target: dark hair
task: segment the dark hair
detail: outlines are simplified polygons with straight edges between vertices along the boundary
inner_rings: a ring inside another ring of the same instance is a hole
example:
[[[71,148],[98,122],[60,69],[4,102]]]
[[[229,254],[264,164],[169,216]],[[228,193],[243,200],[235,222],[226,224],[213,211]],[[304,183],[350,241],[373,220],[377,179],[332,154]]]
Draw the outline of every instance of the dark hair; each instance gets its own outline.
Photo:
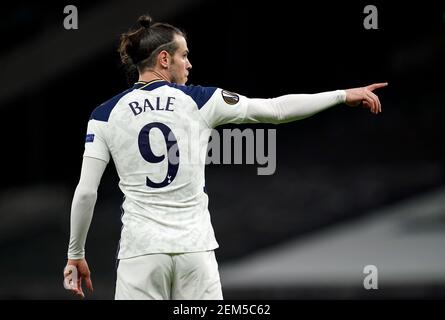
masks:
[[[122,63],[126,66],[128,72],[133,73],[137,71],[141,72],[145,69],[155,66],[157,54],[164,50],[173,55],[178,48],[174,38],[175,34],[185,37],[185,33],[172,25],[164,23],[153,23],[152,18],[148,15],[143,15],[138,18],[136,26],[129,31],[120,35],[120,43],[118,51],[120,55]],[[132,76],[129,73],[129,79]]]

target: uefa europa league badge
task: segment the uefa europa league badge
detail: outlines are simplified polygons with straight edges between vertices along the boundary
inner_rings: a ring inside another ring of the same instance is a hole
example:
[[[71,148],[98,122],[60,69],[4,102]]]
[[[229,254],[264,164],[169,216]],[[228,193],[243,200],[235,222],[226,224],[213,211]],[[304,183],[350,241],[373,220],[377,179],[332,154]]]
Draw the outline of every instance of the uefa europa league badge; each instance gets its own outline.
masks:
[[[222,96],[225,102],[230,105],[235,105],[239,100],[239,95],[238,95],[235,93],[229,91],[223,90],[222,91]]]

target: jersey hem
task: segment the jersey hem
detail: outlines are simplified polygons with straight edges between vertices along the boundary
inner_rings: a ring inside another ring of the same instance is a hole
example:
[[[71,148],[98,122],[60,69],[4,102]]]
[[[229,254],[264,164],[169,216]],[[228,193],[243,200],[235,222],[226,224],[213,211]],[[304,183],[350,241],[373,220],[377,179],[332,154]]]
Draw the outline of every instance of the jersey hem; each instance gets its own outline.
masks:
[[[199,252],[212,251],[220,247],[218,245],[207,248],[188,250],[168,250],[156,251],[158,250],[152,251],[147,251],[143,253],[131,255],[118,255],[117,259],[120,260],[128,259],[151,254],[175,254],[190,253]]]

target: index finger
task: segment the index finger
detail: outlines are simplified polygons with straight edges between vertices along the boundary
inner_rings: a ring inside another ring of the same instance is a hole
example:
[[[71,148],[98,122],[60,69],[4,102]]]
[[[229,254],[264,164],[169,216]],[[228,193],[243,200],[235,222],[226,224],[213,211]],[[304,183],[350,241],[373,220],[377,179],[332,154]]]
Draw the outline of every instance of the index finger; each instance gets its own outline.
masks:
[[[384,83],[377,83],[369,85],[366,87],[368,90],[373,91],[373,90],[387,86],[389,84],[386,82]]]

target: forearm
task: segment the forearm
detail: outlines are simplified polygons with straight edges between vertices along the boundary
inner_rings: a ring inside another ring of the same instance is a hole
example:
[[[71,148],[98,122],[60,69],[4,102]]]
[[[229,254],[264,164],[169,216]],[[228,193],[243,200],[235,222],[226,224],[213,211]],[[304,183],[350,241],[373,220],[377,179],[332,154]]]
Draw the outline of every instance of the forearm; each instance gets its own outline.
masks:
[[[272,123],[276,124],[289,122],[299,120],[313,115],[340,103],[345,102],[346,96],[346,92],[343,90],[335,90],[337,91],[332,91],[313,94],[292,94],[270,99],[249,99],[246,117],[246,122],[251,122]]]
[[[81,175],[78,186],[76,188],[73,198],[71,209],[71,216],[70,239],[68,251],[68,259],[81,259],[85,257],[85,246],[88,230],[90,226],[97,197],[97,190],[102,176],[107,164],[105,161],[88,157],[84,157],[82,165]]]
[[[97,191],[85,189],[81,184],[79,184],[74,195],[71,210],[71,216],[70,239],[68,253],[68,259],[81,259],[85,257],[85,244],[88,231],[90,226],[97,197]]]

